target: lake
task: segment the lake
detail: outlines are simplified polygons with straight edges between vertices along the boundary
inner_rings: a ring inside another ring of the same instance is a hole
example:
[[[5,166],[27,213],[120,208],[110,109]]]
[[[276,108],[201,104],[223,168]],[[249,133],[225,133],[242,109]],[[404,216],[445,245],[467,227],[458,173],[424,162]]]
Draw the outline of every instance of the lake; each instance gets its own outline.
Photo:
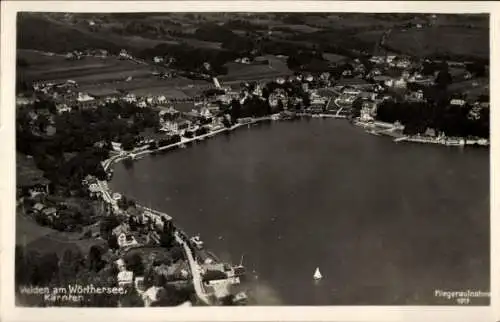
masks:
[[[389,138],[370,135],[344,121],[324,119],[312,119],[293,122],[276,122],[238,130],[161,155],[147,156],[127,168],[123,163],[116,165],[110,188],[133,198],[140,203],[166,212],[189,234],[199,234],[207,247],[222,259],[237,264],[244,253],[243,263],[251,274],[250,291],[258,305],[391,305],[456,304],[455,300],[435,297],[435,290],[451,291],[472,290],[489,291],[490,275],[490,234],[489,149],[449,147],[392,142]],[[312,277],[316,267],[320,268],[323,279],[316,283]],[[488,304],[489,299],[472,299],[472,304]]]

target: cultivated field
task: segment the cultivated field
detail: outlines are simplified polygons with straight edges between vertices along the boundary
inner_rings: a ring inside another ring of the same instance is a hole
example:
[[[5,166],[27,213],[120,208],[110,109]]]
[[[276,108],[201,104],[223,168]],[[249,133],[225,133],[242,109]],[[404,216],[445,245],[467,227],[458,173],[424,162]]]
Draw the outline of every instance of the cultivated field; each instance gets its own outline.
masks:
[[[349,59],[345,56],[339,55],[338,54],[328,53],[323,53],[323,58],[333,63],[338,63],[347,59]]]
[[[48,56],[39,52],[24,50],[19,50],[19,57],[25,60],[28,66],[23,68],[24,77],[27,81],[40,80],[62,82],[70,79],[76,81],[79,85],[79,90],[85,92],[97,92],[119,90],[129,91],[139,96],[156,95],[164,95],[170,98],[181,99],[189,97],[192,93],[187,94],[176,88],[184,88],[190,85],[195,86],[207,86],[208,82],[201,80],[193,80],[182,77],[178,77],[170,79],[160,79],[152,74],[153,68],[147,65],[143,65],[129,60],[119,60],[114,57],[102,58],[86,57],[82,60],[74,61],[68,60],[61,56]],[[132,76],[130,81],[125,80]]]
[[[225,65],[228,69],[227,75],[220,76],[219,79],[225,81],[244,80],[248,80],[268,78],[291,75],[294,73],[288,68],[284,59],[280,59],[271,55],[260,58],[269,60],[269,64],[245,64],[230,62]]]
[[[21,245],[26,245],[44,236],[57,232],[50,228],[41,226],[32,220],[28,218],[23,214],[19,211],[16,216],[16,244]]]
[[[102,58],[90,57],[85,57],[81,60],[69,60],[60,55],[49,56],[34,51],[20,50],[18,52],[19,58],[23,59],[29,65],[23,68],[24,76],[29,81],[37,80],[64,81],[70,79],[74,80],[79,83],[93,82],[100,81],[121,80],[130,76],[137,77],[151,75],[152,69],[146,65],[142,65],[132,61],[119,60],[115,57]]]
[[[489,95],[489,78],[478,78],[480,79],[470,80],[454,83],[449,86],[449,90],[452,92],[466,94],[468,98],[475,98],[480,96],[484,94]],[[477,86],[473,86],[474,83]]]
[[[387,39],[387,46],[396,50],[409,54],[421,56],[426,56],[434,54],[448,54],[470,56],[485,58],[489,58],[489,34],[488,30],[482,29],[471,29],[464,27],[431,27],[429,28],[402,30],[394,30]]]

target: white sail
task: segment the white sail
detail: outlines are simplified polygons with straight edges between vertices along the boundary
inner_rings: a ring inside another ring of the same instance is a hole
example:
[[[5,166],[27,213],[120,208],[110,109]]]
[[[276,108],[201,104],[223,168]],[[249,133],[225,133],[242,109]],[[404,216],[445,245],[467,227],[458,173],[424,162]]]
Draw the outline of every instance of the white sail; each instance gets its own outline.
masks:
[[[322,278],[322,274],[320,272],[319,267],[317,267],[314,273],[313,278],[316,280],[318,280]]]

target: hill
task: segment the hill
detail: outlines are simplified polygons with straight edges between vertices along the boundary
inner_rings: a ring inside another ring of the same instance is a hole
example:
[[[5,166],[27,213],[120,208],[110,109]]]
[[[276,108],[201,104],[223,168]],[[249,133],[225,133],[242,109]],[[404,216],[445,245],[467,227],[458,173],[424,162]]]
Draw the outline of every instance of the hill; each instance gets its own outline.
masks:
[[[117,51],[121,48],[117,44],[92,34],[83,32],[70,26],[52,21],[42,17],[28,13],[19,13],[17,18],[17,48],[22,49],[34,49],[53,52],[66,52],[74,50],[81,50],[87,48],[104,48],[113,51]]]

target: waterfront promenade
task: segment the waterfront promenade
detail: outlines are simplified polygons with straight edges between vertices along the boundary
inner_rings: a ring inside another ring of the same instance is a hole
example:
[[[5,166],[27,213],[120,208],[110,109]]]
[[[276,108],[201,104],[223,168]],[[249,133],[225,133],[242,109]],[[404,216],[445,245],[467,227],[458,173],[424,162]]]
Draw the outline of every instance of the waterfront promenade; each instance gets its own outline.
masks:
[[[190,268],[192,276],[192,280],[194,288],[198,298],[203,304],[208,305],[213,305],[212,301],[208,297],[204,287],[202,279],[199,265],[196,261],[189,246],[185,240],[181,237],[178,231],[175,231],[175,237],[176,241],[182,246],[185,252]]]

